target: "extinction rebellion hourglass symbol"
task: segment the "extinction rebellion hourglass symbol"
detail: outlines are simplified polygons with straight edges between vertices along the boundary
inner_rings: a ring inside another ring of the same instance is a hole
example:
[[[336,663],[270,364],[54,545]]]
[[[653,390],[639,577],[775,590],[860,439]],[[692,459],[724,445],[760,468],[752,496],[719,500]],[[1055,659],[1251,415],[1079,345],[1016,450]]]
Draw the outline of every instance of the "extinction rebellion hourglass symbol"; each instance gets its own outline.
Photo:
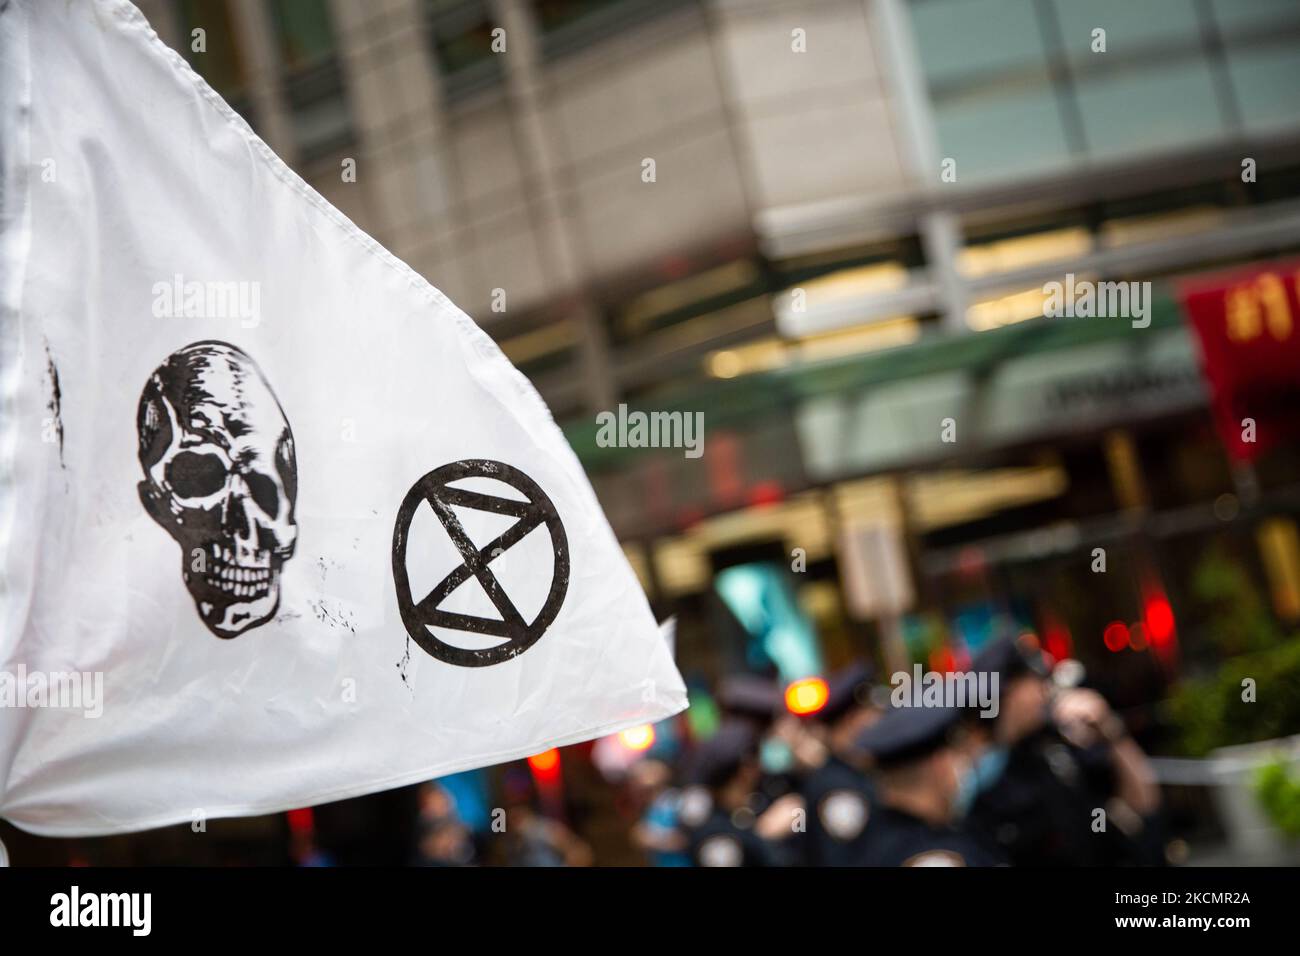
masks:
[[[392,563],[398,606],[408,634],[423,650],[443,662],[463,666],[486,666],[510,660],[528,649],[546,632],[564,602],[570,571],[568,545],[563,525],[552,502],[531,478],[509,465],[489,460],[465,460],[448,464],[424,475],[411,487],[400,506],[394,529]],[[548,530],[554,559],[551,584],[542,608],[531,622],[525,620],[489,564],[541,525]],[[413,518],[421,503],[429,504],[463,561],[426,595],[413,597],[407,570],[407,544]],[[515,518],[515,523],[480,549],[473,544],[452,506],[477,510]],[[501,617],[491,618],[447,611],[441,607],[449,595],[472,577],[476,579]],[[466,649],[449,644],[432,635],[430,627],[506,638],[502,644],[486,649]],[[524,496],[523,501],[450,486],[452,482],[484,478],[506,483]]]

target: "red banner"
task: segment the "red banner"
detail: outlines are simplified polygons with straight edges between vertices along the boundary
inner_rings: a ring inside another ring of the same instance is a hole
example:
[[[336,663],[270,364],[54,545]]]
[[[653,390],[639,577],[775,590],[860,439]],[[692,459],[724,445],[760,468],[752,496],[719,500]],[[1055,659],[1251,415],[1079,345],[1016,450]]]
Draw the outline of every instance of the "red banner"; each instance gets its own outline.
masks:
[[[1196,278],[1183,283],[1179,289],[1180,299],[1200,342],[1202,367],[1210,389],[1217,423],[1228,452],[1239,460],[1251,460],[1277,442],[1300,438],[1300,260]]]

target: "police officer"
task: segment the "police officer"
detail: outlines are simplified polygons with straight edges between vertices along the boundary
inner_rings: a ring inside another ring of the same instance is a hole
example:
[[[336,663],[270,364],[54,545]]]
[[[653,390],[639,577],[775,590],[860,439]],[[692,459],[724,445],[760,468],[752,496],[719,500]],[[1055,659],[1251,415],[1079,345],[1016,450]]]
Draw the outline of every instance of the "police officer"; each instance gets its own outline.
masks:
[[[1161,862],[1158,813],[1160,794],[1147,758],[1099,693],[1086,688],[1056,688],[1048,678],[1047,660],[1032,638],[1001,638],[982,651],[972,663],[972,671],[998,676],[999,708],[995,719],[970,718],[971,732],[986,737],[988,744],[977,766],[977,791],[968,820],[972,831],[1019,866],[1071,866]]]
[[[779,846],[764,835],[764,822],[752,807],[752,797],[760,776],[758,757],[758,735],[749,723],[732,719],[723,722],[715,733],[701,744],[695,755],[692,778],[697,788],[694,799],[704,799],[708,802],[695,814],[698,822],[688,830],[689,853],[694,865],[706,867],[750,866],[755,867],[784,865],[785,860]]]
[[[760,775],[754,791],[753,801],[756,812],[762,813],[785,797],[798,792],[798,783],[802,770],[798,756],[792,749],[790,735],[783,730],[791,717],[784,708],[782,687],[773,679],[750,673],[725,675],[717,686],[717,700],[725,718],[747,723],[758,736]]]
[[[972,770],[961,732],[961,710],[947,707],[896,707],[885,712],[860,738],[859,744],[875,761],[876,804],[867,828],[860,864],[871,866],[997,866],[1005,861],[959,826],[965,794],[970,792]]]
[[[781,704],[781,689],[774,679],[751,673],[734,673],[723,676],[716,687],[716,697],[719,708],[726,717],[748,722],[757,730],[762,731],[772,720]]]
[[[856,663],[828,677],[828,696],[825,705],[809,719],[822,746],[820,764],[806,776],[802,788],[807,810],[807,863],[819,866],[851,866],[861,864],[875,791],[866,772],[867,756],[857,747],[858,737],[880,714],[870,701],[870,671],[864,664]]]

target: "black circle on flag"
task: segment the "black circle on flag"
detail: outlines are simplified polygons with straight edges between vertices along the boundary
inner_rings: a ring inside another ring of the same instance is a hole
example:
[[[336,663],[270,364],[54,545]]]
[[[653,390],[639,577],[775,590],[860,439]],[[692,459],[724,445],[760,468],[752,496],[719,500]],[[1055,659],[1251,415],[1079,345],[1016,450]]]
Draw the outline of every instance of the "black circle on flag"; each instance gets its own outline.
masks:
[[[532,646],[543,635],[559,611],[567,591],[570,568],[566,533],[553,503],[531,478],[509,465],[491,460],[471,459],[446,464],[424,475],[409,489],[398,511],[393,535],[392,566],[399,611],[408,634],[426,653],[446,663],[463,666],[486,666],[510,660]],[[533,621],[527,623],[490,567],[492,560],[524,539],[532,531],[543,524],[549,533],[554,558],[551,584],[544,603]],[[427,595],[413,599],[407,568],[407,544],[413,518],[421,503],[429,503],[463,561]],[[515,518],[515,523],[480,549],[470,539],[452,505]],[[483,617],[446,611],[440,607],[449,595],[474,576],[501,617]],[[430,627],[502,637],[507,640],[491,648],[471,649],[454,646],[433,636]],[[484,477],[506,483],[524,496],[524,501],[451,486],[451,482]]]

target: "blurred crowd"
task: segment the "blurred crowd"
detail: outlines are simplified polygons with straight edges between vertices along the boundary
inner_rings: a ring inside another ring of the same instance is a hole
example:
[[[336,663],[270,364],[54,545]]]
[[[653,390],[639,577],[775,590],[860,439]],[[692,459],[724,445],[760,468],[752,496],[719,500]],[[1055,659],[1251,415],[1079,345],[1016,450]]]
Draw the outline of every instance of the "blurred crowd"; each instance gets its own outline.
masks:
[[[669,761],[648,753],[615,769],[624,816],[634,821],[629,838],[648,864],[656,866],[1046,866],[1155,865],[1165,863],[1160,791],[1147,758],[1100,692],[1082,685],[1076,661],[1057,662],[1031,640],[1003,638],[984,648],[969,669],[997,681],[998,706],[994,709],[909,699],[863,664],[850,665],[821,682],[820,697],[810,708],[789,707],[788,687],[750,674],[728,676],[715,687],[720,719],[710,733]],[[556,815],[543,812],[528,774],[506,775],[505,804],[476,836],[446,784],[435,782],[422,787],[416,862],[422,865],[464,865],[479,862],[553,866],[593,863],[592,848]]]

